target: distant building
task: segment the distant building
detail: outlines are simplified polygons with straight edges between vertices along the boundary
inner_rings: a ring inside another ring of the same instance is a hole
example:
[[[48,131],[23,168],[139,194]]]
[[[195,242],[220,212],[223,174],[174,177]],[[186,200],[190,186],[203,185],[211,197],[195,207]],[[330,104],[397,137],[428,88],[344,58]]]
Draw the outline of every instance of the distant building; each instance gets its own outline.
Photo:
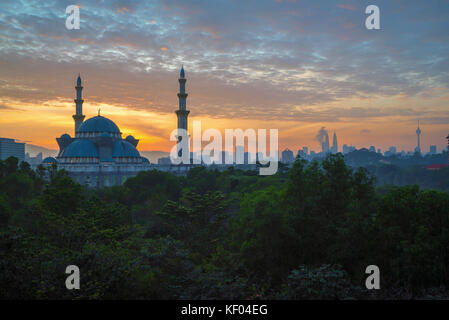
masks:
[[[436,145],[431,145],[429,149],[429,154],[432,155],[436,154],[437,153],[437,149]]]
[[[301,148],[303,149],[299,149],[297,155],[304,159],[306,159],[308,156],[308,148],[306,147]]]
[[[324,140],[322,143],[322,153],[325,154],[329,153],[330,149],[329,141],[329,137],[326,131],[325,135]]]
[[[338,153],[338,145],[336,133],[334,131],[333,140],[331,151],[331,153]]]
[[[233,161],[232,156],[233,158],[233,156],[232,152],[222,151],[221,159],[221,163],[224,164],[232,163]]]
[[[388,151],[387,151],[383,154],[388,157],[389,156],[395,155],[397,152],[397,150],[395,146],[391,146]]]
[[[18,158],[19,162],[21,162],[25,160],[25,143],[18,143],[13,139],[4,138],[0,138],[0,160],[4,160],[12,156]]]
[[[250,162],[250,157],[252,161],[253,157],[249,152],[245,152],[244,155],[244,164],[249,164]]]
[[[343,151],[342,149],[343,154],[346,154],[352,152],[356,150],[355,146],[349,146],[345,144],[343,146]]]
[[[377,151],[377,153],[381,154],[382,153],[380,148],[378,148]]]
[[[370,146],[369,149],[370,152],[376,152],[375,146]]]
[[[308,154],[308,147],[304,146],[302,149],[302,150],[307,157]]]
[[[236,145],[235,148],[234,163],[243,164],[245,163],[245,157],[244,146],[240,145]]]
[[[42,151],[35,156],[36,157],[31,157],[29,153],[26,153],[25,156],[25,161],[27,162],[33,167],[37,166],[42,163],[43,159],[43,156]]]
[[[294,156],[292,151],[288,149],[285,149],[282,153],[282,162],[287,164],[290,163],[294,162]]]

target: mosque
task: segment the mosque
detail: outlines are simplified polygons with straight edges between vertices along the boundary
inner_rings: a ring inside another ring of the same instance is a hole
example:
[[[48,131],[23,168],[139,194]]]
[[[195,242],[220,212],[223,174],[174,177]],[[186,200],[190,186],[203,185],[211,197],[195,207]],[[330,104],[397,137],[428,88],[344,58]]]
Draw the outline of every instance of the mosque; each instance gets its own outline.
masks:
[[[137,148],[139,140],[130,135],[123,139],[119,128],[114,122],[99,114],[84,121],[82,92],[83,88],[81,78],[79,75],[76,82],[76,97],[74,101],[76,105],[76,112],[73,116],[75,127],[75,134],[72,138],[67,132],[56,139],[59,146],[59,151],[56,158],[50,157],[44,159],[43,164],[47,166],[55,164],[58,169],[65,169],[73,179],[81,184],[91,187],[101,187],[117,185],[121,185],[127,178],[135,176],[138,172],[155,168],[147,158],[141,156]],[[187,128],[187,117],[189,112],[186,108],[185,77],[184,71],[182,67],[179,80],[180,85],[179,102],[179,108],[176,112],[178,119],[178,128]],[[169,172],[171,168],[159,168]],[[183,168],[177,168],[178,172]]]

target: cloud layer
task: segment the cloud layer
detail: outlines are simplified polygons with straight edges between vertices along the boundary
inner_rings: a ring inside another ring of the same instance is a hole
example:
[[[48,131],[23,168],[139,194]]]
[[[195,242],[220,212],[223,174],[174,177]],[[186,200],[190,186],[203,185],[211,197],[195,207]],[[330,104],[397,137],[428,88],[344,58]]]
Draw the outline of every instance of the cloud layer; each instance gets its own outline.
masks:
[[[318,128],[323,124],[337,122],[351,123],[394,117],[413,122],[420,117],[423,124],[449,124],[449,3],[443,0],[419,1],[375,1],[381,11],[381,31],[370,31],[365,28],[365,8],[373,1],[274,1],[223,1],[172,0],[160,1],[78,1],[81,8],[81,30],[65,29],[65,9],[72,1],[28,1],[6,0],[1,3],[0,25],[0,112],[20,103],[57,106],[54,102],[72,103],[74,94],[74,78],[81,71],[84,81],[86,102],[95,105],[106,104],[129,109],[170,115],[177,107],[177,77],[180,66],[184,64],[188,78],[189,106],[194,116],[218,119],[236,119],[315,123]]]

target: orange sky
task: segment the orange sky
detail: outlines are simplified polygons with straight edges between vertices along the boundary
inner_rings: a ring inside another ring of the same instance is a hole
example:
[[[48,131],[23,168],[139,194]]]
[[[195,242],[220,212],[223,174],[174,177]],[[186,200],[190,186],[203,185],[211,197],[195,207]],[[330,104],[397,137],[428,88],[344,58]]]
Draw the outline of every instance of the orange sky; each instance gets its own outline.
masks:
[[[278,120],[279,121],[224,118],[220,119],[195,115],[195,106],[189,106],[189,98],[186,103],[191,111],[189,118],[189,129],[191,133],[192,120],[201,120],[203,131],[209,128],[216,128],[222,131],[224,136],[224,128],[240,128],[244,130],[248,128],[275,128],[279,130],[279,150],[289,148],[296,151],[304,145],[316,151],[320,151],[320,146],[315,137],[319,129],[323,126],[328,130],[331,140],[334,131],[336,131],[340,148],[344,144],[353,145],[359,148],[373,145],[384,150],[391,145],[397,146],[399,150],[411,150],[416,144],[416,124],[413,117],[394,116],[371,117],[363,120],[363,125],[358,121],[351,119],[342,119],[338,122],[310,122]],[[1,101],[9,107],[0,110],[0,136],[14,138],[51,149],[58,149],[55,139],[63,133],[68,133],[73,136],[74,124],[72,117],[75,107],[73,102],[48,101],[45,106],[33,104],[14,103],[14,101]],[[176,115],[172,113],[160,113],[143,110],[134,110],[118,106],[106,104],[100,102],[90,103],[89,97],[84,96],[85,101],[83,109],[86,119],[96,115],[100,107],[101,114],[116,122],[123,133],[124,137],[130,134],[140,139],[139,150],[149,150],[170,151],[173,144],[169,139],[169,135],[176,125]],[[438,124],[426,125],[424,122],[421,126],[422,132],[422,151],[428,151],[430,144],[437,144],[439,148],[444,147],[445,143],[444,135],[447,130],[447,124]],[[427,105],[444,107],[448,103],[449,91],[435,99],[409,99],[402,97],[396,97],[390,102],[399,105],[421,104],[423,108]],[[173,111],[177,108],[176,85],[173,89]],[[382,103],[381,97],[378,101],[357,101],[358,105],[367,104]],[[345,105],[352,105],[355,101],[342,101],[337,104],[343,109]]]

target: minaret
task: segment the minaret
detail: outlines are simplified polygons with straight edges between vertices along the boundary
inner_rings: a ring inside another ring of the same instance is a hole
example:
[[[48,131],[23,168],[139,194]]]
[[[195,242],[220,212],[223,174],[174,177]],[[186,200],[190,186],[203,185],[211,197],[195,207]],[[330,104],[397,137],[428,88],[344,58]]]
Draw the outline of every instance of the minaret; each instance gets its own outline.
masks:
[[[188,122],[187,118],[190,111],[186,109],[186,99],[188,95],[185,91],[185,85],[186,81],[185,74],[183,67],[181,68],[179,81],[180,87],[180,92],[178,93],[179,103],[179,109],[175,111],[178,119],[178,129],[183,129],[187,131],[188,127]],[[180,135],[178,138],[178,145],[182,138]],[[183,156],[182,155],[182,149],[178,154],[179,157]]]
[[[81,81],[80,74],[77,79],[77,84],[75,88],[76,90],[76,98],[74,101],[76,104],[76,114],[72,116],[75,122],[75,135],[76,137],[79,128],[81,124],[82,124],[85,117],[86,116],[82,114],[82,106],[84,101],[82,98],[82,90],[83,88],[81,84]]]
[[[418,122],[418,127],[416,131],[417,137],[417,146],[415,150],[415,152],[419,152],[420,154],[421,150],[420,145],[420,140],[421,130],[419,126],[419,119]]]

